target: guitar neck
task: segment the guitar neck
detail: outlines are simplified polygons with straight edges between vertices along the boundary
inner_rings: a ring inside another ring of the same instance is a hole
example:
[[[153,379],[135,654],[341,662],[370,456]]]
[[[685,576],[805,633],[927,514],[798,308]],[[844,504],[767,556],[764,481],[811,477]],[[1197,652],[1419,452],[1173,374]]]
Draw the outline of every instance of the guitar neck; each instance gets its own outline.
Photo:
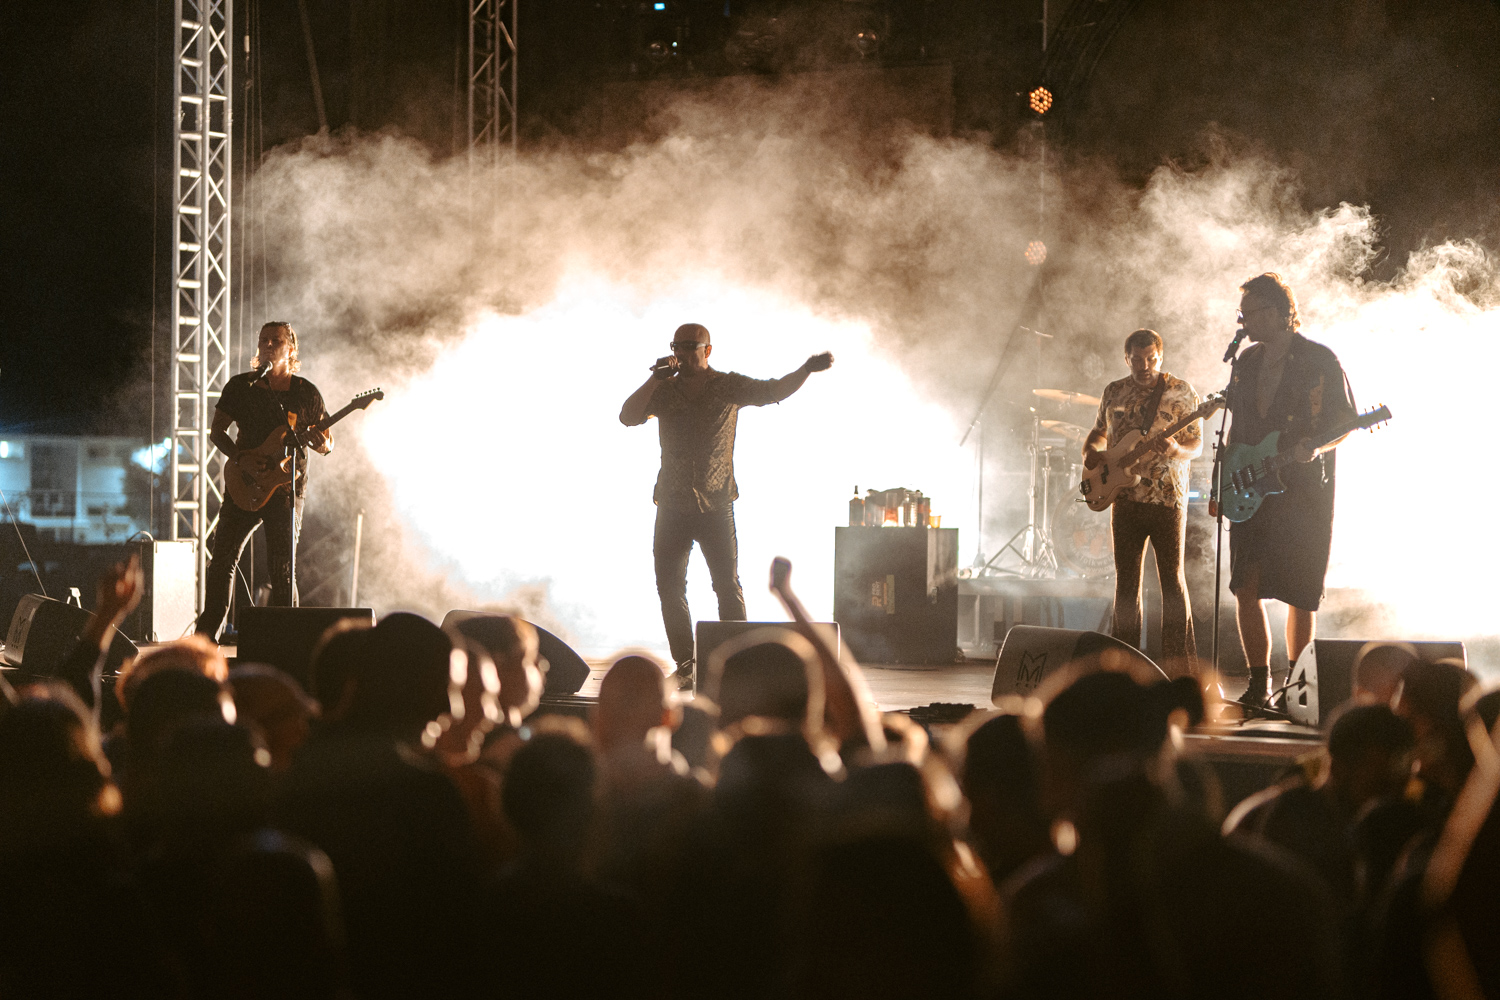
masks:
[[[1310,442],[1312,451],[1316,453],[1357,430],[1368,428],[1384,422],[1390,419],[1389,407],[1382,406],[1366,413],[1357,415],[1326,434]],[[1266,469],[1274,469],[1295,462],[1294,454],[1289,450],[1279,452],[1266,460]]]
[[[1196,420],[1206,417],[1223,405],[1221,400],[1215,399],[1192,412],[1161,432],[1140,442],[1131,451],[1127,457],[1132,462],[1148,451],[1157,442],[1170,438],[1192,424]]]

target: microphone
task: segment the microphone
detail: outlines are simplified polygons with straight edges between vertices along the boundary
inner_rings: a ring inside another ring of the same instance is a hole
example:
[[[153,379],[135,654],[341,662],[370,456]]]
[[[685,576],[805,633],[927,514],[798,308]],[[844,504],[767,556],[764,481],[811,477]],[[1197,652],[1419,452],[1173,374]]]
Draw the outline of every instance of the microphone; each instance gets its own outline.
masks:
[[[259,367],[254,370],[254,376],[251,380],[249,384],[254,385],[265,379],[273,367],[271,361],[265,361]]]
[[[1223,362],[1228,363],[1235,359],[1238,349],[1246,334],[1245,328],[1241,327],[1236,330],[1234,337],[1224,355]]]

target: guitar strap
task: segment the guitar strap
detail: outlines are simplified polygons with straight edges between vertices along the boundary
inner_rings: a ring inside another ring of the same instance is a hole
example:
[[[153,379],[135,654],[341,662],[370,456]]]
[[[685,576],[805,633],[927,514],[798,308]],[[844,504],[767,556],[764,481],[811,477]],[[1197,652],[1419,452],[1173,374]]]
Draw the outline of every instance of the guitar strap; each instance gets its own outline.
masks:
[[[1166,386],[1165,373],[1160,373],[1157,385],[1148,399],[1143,415],[1143,422],[1141,428],[1142,436],[1149,436],[1150,430],[1154,422]]]

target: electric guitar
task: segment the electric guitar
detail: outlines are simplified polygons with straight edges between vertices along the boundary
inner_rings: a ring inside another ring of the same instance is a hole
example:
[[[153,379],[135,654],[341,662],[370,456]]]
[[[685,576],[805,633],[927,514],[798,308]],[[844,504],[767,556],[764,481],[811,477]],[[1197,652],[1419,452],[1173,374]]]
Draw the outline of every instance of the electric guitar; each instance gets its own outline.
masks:
[[[1266,496],[1283,492],[1286,487],[1281,478],[1281,469],[1296,462],[1292,452],[1279,451],[1279,432],[1273,431],[1257,445],[1239,444],[1227,446],[1221,461],[1216,500],[1226,519],[1236,523],[1248,521],[1257,511]],[[1358,429],[1371,429],[1392,419],[1389,408],[1383,405],[1359,415],[1329,432],[1319,440],[1311,442],[1314,451]]]
[[[346,406],[327,418],[299,432],[296,427],[296,412],[288,412],[288,426],[274,430],[258,447],[241,450],[237,456],[226,460],[224,471],[225,486],[233,502],[243,510],[252,511],[261,509],[276,490],[292,482],[290,448],[304,444],[312,431],[330,428],[350,413],[367,408],[374,401],[383,399],[383,389],[377,388],[356,395]]]
[[[1133,471],[1133,466],[1157,444],[1178,433],[1198,419],[1207,417],[1225,404],[1223,393],[1217,393],[1210,396],[1195,410],[1159,433],[1147,438],[1138,430],[1131,430],[1122,437],[1116,445],[1101,454],[1101,461],[1091,469],[1085,469],[1079,489],[1087,506],[1093,511],[1103,511],[1111,505],[1120,490],[1139,484],[1143,478]]]

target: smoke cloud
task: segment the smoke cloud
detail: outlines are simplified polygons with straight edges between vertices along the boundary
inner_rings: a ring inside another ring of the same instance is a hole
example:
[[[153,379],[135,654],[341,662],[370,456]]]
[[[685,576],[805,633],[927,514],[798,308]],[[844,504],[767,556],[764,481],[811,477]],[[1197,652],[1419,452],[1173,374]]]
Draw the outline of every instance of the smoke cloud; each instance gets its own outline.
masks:
[[[702,322],[714,333],[715,367],[767,378],[786,374],[811,353],[831,348],[838,363],[781,406],[742,412],[738,460],[741,565],[752,617],[780,617],[760,580],[771,555],[788,554],[814,614],[832,613],[832,532],[853,486],[922,488],[961,537],[961,561],[999,546],[1025,515],[1023,429],[1036,383],[1095,394],[1123,371],[1120,343],[1133,328],[1151,326],[1167,340],[1166,367],[1208,393],[1228,379],[1219,358],[1233,329],[1240,282],[1264,270],[1279,270],[1298,292],[1306,334],[1340,354],[1362,407],[1384,401],[1396,415],[1389,428],[1341,449],[1332,587],[1356,587],[1399,634],[1474,637],[1492,632],[1480,575],[1500,551],[1471,497],[1474,470],[1460,429],[1479,419],[1487,392],[1479,376],[1500,358],[1500,274],[1479,245],[1449,242],[1416,253],[1390,282],[1369,277],[1380,248],[1379,220],[1356,204],[1305,209],[1293,171],[1205,135],[1206,165],[1190,171],[1164,164],[1143,187],[1120,183],[1105,163],[1061,159],[1033,134],[1017,153],[901,129],[854,134],[794,90],[746,84],[728,100],[685,97],[662,114],[653,137],[616,150],[552,147],[480,171],[394,136],[352,136],[275,151],[253,180],[265,242],[265,318],[288,318],[302,332],[304,368],[335,408],[349,394],[380,383],[388,399],[342,425],[335,457],[315,467],[310,511],[332,527],[367,512],[360,602],[439,615],[451,606],[513,604],[599,652],[632,642],[663,647],[650,560],[655,429],[620,427],[616,413],[681,322]],[[977,539],[975,445],[958,445],[997,366],[1004,377],[986,409],[985,538]],[[689,593],[696,612],[712,614],[705,569],[695,560]],[[1050,252],[1044,269],[1029,266],[1022,250],[1040,237]],[[1051,337],[1040,349],[1013,328],[1024,317]],[[1091,411],[1044,412],[1087,425]]]

